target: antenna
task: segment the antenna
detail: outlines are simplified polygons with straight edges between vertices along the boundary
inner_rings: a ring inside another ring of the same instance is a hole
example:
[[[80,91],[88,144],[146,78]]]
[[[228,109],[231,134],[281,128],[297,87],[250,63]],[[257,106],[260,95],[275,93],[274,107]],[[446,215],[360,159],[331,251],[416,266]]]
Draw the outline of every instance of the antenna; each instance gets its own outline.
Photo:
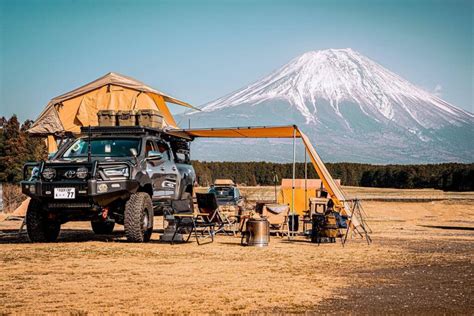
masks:
[[[89,124],[88,129],[88,162],[91,163],[91,127]]]

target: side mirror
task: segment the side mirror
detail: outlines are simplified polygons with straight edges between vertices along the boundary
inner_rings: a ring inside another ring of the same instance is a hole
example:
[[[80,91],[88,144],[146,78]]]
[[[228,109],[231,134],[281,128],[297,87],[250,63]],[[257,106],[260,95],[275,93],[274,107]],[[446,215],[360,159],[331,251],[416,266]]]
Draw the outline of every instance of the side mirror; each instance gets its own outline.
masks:
[[[163,158],[163,154],[161,152],[157,151],[149,151],[147,154],[147,158],[150,160],[158,160]]]
[[[133,157],[137,157],[138,154],[136,149],[134,148],[130,148],[130,151]]]
[[[55,156],[57,152],[52,152],[54,153],[49,153],[47,159],[50,160]]]

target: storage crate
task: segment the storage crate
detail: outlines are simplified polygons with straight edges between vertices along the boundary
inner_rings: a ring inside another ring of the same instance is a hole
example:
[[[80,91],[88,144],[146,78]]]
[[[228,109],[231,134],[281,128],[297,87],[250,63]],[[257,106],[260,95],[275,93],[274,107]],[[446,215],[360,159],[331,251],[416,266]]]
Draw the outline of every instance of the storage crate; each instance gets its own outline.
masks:
[[[160,129],[164,127],[164,122],[163,117],[158,110],[150,109],[142,109],[144,110],[139,110],[137,113],[138,121],[138,125],[146,127],[156,128]]]
[[[98,118],[99,127],[100,126],[116,126],[116,112],[113,110],[101,110],[97,112]]]
[[[118,125],[121,126],[136,126],[136,115],[134,111],[130,110],[125,110],[127,111],[118,111],[117,113],[117,117]]]

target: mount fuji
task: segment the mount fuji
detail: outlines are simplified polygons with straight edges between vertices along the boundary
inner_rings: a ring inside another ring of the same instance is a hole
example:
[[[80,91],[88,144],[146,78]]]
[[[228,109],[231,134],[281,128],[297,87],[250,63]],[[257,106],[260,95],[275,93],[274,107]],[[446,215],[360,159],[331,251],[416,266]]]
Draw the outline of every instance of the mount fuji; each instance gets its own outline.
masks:
[[[474,115],[453,105],[407,81],[379,64],[351,49],[329,49],[308,52],[292,60],[287,64],[260,80],[234,92],[204,105],[201,112],[187,113],[177,118],[182,121],[190,121],[193,128],[265,125],[284,125],[297,124],[310,138],[324,160],[376,163],[423,163],[446,162],[474,162]],[[221,160],[244,161],[254,160],[289,161],[292,155],[288,140],[204,140],[197,140],[201,145],[195,146],[193,158],[203,160]]]

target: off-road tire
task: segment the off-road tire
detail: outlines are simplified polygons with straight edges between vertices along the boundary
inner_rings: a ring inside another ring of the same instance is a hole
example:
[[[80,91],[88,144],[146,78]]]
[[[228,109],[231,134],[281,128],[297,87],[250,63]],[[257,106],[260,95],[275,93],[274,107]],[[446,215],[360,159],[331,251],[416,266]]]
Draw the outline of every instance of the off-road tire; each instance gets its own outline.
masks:
[[[113,231],[115,224],[115,222],[111,221],[92,221],[91,224],[92,230],[93,230],[95,234],[100,234],[98,235],[105,234],[111,234]]]
[[[138,192],[131,195],[125,206],[124,219],[125,234],[129,242],[148,242],[151,237],[153,229],[153,215],[154,215],[151,197],[146,192]]]
[[[60,222],[48,219],[47,214],[42,203],[39,200],[31,199],[27,210],[26,219],[27,234],[31,242],[52,242],[56,241],[58,236],[60,232]]]

